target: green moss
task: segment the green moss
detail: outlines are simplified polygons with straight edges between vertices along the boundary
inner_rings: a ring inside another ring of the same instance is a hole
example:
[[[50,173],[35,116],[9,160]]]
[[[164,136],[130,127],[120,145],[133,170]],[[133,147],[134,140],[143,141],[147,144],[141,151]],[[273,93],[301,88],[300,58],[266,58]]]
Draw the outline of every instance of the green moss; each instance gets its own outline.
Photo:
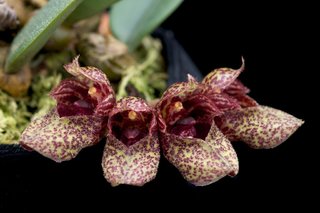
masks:
[[[26,99],[16,99],[10,96],[6,93],[0,90],[0,143],[6,144],[17,143],[21,132],[22,132],[29,122],[32,115],[28,110],[26,105],[27,101]]]
[[[30,92],[31,96],[26,97],[22,98],[14,98],[9,95],[1,90],[0,91],[0,144],[14,144],[18,143],[19,137],[22,132],[27,126],[31,119],[43,115],[49,111],[55,104],[54,100],[50,98],[48,94],[50,90],[60,82],[61,78],[61,74],[56,74],[46,75],[42,73],[36,76],[33,80],[32,85]]]
[[[166,87],[167,76],[166,69],[161,53],[162,47],[161,42],[157,39],[148,36],[143,39],[142,43],[138,49],[134,52],[132,54],[134,58],[137,63],[134,65],[127,68],[124,72],[118,88],[117,95],[117,99],[125,97],[132,94],[128,94],[127,89],[128,85],[132,85],[141,95],[147,102],[159,97],[162,94]]]

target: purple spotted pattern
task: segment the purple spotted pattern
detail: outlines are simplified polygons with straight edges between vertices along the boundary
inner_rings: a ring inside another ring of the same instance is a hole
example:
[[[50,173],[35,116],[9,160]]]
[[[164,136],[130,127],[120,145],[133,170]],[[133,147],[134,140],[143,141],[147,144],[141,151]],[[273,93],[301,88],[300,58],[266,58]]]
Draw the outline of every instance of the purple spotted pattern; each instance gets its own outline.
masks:
[[[25,148],[29,150],[34,150],[46,157],[58,162],[69,160],[76,156],[82,148],[93,145],[100,140],[103,118],[99,116],[78,116],[60,117],[55,109],[44,116],[33,120],[30,124],[24,131],[20,139],[20,144]]]
[[[210,88],[206,92],[207,96],[214,100],[216,104],[220,101],[219,99],[222,95],[224,101],[229,102],[224,105],[231,105],[227,109],[228,110],[232,109],[231,108],[232,105],[234,110],[241,107],[247,107],[254,106],[258,105],[256,101],[247,95],[251,91],[241,83],[237,78],[244,69],[245,67],[244,60],[242,57],[242,64],[240,68],[236,70],[229,68],[220,68],[216,69],[211,72],[203,79],[202,84]]]
[[[236,175],[239,169],[238,158],[229,140],[241,140],[254,148],[272,148],[278,146],[297,130],[302,125],[303,121],[279,110],[263,106],[259,106],[255,100],[248,96],[249,90],[237,78],[244,69],[244,62],[238,70],[227,68],[220,68],[213,71],[206,76],[202,82],[198,82],[189,74],[187,82],[177,83],[168,88],[154,109],[150,107],[141,99],[133,97],[127,97],[115,103],[115,95],[106,76],[99,69],[92,67],[79,67],[78,57],[72,62],[64,67],[75,78],[63,80],[58,87],[53,90],[51,94],[57,101],[57,108],[46,115],[31,122],[21,137],[21,145],[28,149],[33,149],[45,156],[59,162],[74,158],[82,148],[96,144],[107,129],[107,142],[103,153],[102,165],[105,178],[114,186],[121,184],[127,184],[141,186],[155,178],[160,158],[160,148],[158,138],[158,129],[161,146],[165,157],[170,162],[178,169],[186,180],[195,185],[202,186],[210,184],[227,175],[232,176]]]
[[[230,143],[223,135],[215,125],[213,121],[214,117],[220,115],[225,111],[240,107],[234,99],[226,94],[221,94],[219,90],[215,90],[202,83],[196,82],[194,78],[189,75],[188,82],[177,83],[168,88],[156,106],[160,135],[160,143],[165,157],[170,162],[179,170],[185,179],[195,185],[203,186],[214,182],[227,175],[236,175],[238,171],[238,161],[237,156]]]
[[[57,100],[57,107],[51,112],[43,117],[33,121],[29,125],[22,134],[20,141],[22,146],[30,150],[34,150],[47,157],[59,162],[69,160],[77,155],[81,149],[96,143],[104,136],[106,129],[106,125],[109,113],[115,104],[115,95],[109,81],[103,72],[93,67],[80,67],[77,56],[72,63],[65,65],[65,69],[74,76],[73,78],[65,79],[55,88],[51,92],[51,96]]]
[[[168,125],[172,125],[192,112],[195,108],[201,108],[205,111],[210,112],[209,114],[219,115],[223,113],[222,112],[211,99],[207,97],[206,92],[208,88],[196,81],[193,77],[189,75],[187,82],[182,82],[176,83],[171,86],[166,90],[158,103],[156,107],[158,112],[161,118],[159,124],[161,129],[165,131]],[[224,101],[227,103],[229,101]]]
[[[189,137],[182,137],[178,135],[165,133],[161,134],[161,144],[164,156],[171,163],[176,167],[187,181],[197,186],[204,186],[217,181],[227,175],[233,176],[237,174],[239,169],[237,156],[230,142],[219,130],[212,122],[212,126],[205,140]]]
[[[298,127],[302,125],[302,121],[284,112],[269,107],[259,106],[257,102],[247,95],[250,90],[246,87],[238,80],[236,79],[244,69],[244,60],[240,69],[236,70],[225,68],[219,68],[210,73],[201,82],[212,89],[207,91],[207,96],[214,100],[213,96],[217,93],[226,95],[237,102],[238,106],[228,110],[222,110],[224,113],[215,117],[215,122],[223,133],[232,141],[239,140],[243,141],[253,148],[272,148],[277,146],[283,142],[292,134],[296,131]],[[214,102],[217,106],[217,101]]]
[[[248,96],[249,89],[242,84],[237,78],[244,69],[244,59],[242,65],[238,70],[227,68],[222,68],[216,69],[207,75],[202,82],[197,82],[192,76],[188,76],[188,82],[177,83],[168,88],[156,106],[160,136],[160,143],[165,157],[176,167],[177,167],[185,179],[196,185],[206,185],[215,181],[228,174],[232,176],[237,174],[238,170],[238,160],[229,140],[242,140],[254,148],[271,148],[277,146],[289,137],[303,122],[300,120],[286,113],[271,108],[260,106],[255,100]]]
[[[120,184],[125,184],[141,186],[155,178],[157,171],[160,158],[160,148],[158,138],[158,128],[154,109],[147,105],[144,100],[136,97],[127,97],[118,101],[116,105],[110,113],[107,127],[108,129],[106,146],[105,147],[102,160],[102,166],[105,178],[112,186],[116,186]]]
[[[297,130],[304,122],[289,114],[279,110],[270,107],[264,106],[255,106],[227,112],[218,118],[216,118],[216,122],[221,130],[230,140],[235,141],[239,140],[244,142],[253,148],[258,149],[264,149],[273,148],[281,144]]]
[[[68,79],[62,81],[56,88],[51,91],[51,96],[57,100],[57,111],[61,117],[65,116],[84,115],[97,115],[106,116],[111,110],[115,103],[115,95],[109,81],[104,73],[100,70],[94,67],[80,67],[77,56],[73,61],[73,62],[64,66],[67,71],[75,77]]]
[[[205,76],[205,77],[202,82],[203,83],[209,86],[215,91],[219,92],[225,89],[235,81],[240,74],[244,69],[245,65],[244,63],[244,59],[242,57],[242,64],[240,68],[236,70],[229,68],[219,68],[214,70]]]

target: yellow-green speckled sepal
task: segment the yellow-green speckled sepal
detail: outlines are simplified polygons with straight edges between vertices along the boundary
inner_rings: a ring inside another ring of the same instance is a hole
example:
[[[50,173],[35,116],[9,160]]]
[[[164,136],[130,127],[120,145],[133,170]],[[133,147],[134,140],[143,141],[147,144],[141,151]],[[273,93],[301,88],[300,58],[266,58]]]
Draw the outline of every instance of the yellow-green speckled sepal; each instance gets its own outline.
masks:
[[[237,155],[230,142],[220,131],[215,124],[213,124],[205,140],[196,138],[184,137],[172,134],[164,133],[161,134],[161,144],[164,155],[168,161],[176,167],[187,181],[197,186],[205,186],[217,181],[227,175],[233,176],[237,174],[239,168]]]
[[[202,82],[204,84],[210,86],[213,90],[218,92],[225,89],[235,81],[240,74],[244,69],[245,65],[244,64],[244,60],[242,57],[242,64],[240,68],[236,70],[229,68],[219,68],[214,70],[205,76]]]
[[[96,116],[73,116],[60,118],[55,108],[54,109],[44,116],[36,119],[32,121],[22,134],[20,138],[20,143],[24,148],[37,151],[38,153],[55,161],[60,162],[72,159],[84,148],[92,145],[100,141],[103,118]]]
[[[224,134],[231,140],[239,140],[244,142],[253,148],[258,149],[264,149],[273,148],[281,144],[293,134],[304,122],[301,120],[287,113],[280,110],[265,106],[255,106],[231,111],[227,112],[218,118],[219,127]]]
[[[127,146],[112,135],[108,133],[107,138],[107,143],[106,143],[103,155],[102,164],[104,175],[107,180],[112,186],[116,186],[122,184],[126,184],[130,185],[141,186],[150,181],[154,179],[157,173],[160,156],[160,148],[157,136],[146,137],[137,142],[131,146]]]

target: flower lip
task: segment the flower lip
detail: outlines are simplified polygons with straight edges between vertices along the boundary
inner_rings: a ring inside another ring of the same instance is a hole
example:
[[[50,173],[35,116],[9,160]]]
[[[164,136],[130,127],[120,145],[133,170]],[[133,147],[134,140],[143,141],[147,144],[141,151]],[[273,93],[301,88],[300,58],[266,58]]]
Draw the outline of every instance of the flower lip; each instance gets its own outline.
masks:
[[[156,130],[156,123],[153,109],[145,103],[142,99],[134,97],[128,97],[120,100],[114,108],[109,115],[108,126],[108,132],[116,138],[123,143],[128,146],[134,144],[143,138],[149,135],[153,135]]]
[[[208,133],[210,129],[212,118],[216,115],[220,115],[221,113],[212,101],[208,97],[196,90],[192,93],[182,97],[176,96],[172,97],[168,96],[158,105],[161,112],[159,120],[163,120],[163,125],[164,123],[165,128],[161,128],[161,131],[166,131],[169,133],[185,137],[199,138],[204,140]]]
[[[129,146],[137,142],[148,135],[148,128],[149,128],[152,117],[152,116],[151,112],[136,112],[132,110],[128,110],[120,112],[119,112],[111,117],[109,118],[108,127],[109,128],[109,132],[126,145]]]
[[[192,111],[186,116],[180,119],[172,125],[169,125],[167,130],[168,132],[169,133],[185,137],[199,138],[204,140],[209,132],[212,120],[211,116],[207,116],[207,112],[205,110],[201,109],[195,109]]]

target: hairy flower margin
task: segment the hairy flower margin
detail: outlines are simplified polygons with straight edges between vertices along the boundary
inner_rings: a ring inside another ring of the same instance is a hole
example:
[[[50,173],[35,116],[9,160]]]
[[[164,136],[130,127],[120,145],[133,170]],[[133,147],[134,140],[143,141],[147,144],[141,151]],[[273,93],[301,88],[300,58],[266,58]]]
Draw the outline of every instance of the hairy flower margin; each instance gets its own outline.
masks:
[[[176,167],[187,181],[198,186],[203,186],[215,182],[225,176],[234,176],[238,173],[239,167],[237,155],[230,142],[241,140],[253,148],[258,149],[274,148],[283,142],[302,125],[303,121],[292,116],[282,111],[258,104],[255,100],[248,96],[249,90],[237,78],[244,69],[244,60],[241,67],[236,70],[225,68],[215,69],[199,82],[189,75],[187,82],[176,83],[168,88],[154,108],[147,104],[145,100],[135,97],[125,97],[116,102],[115,95],[109,81],[103,72],[93,67],[80,67],[77,56],[72,63],[64,66],[67,71],[75,77],[63,81],[51,92],[51,96],[57,101],[57,107],[44,116],[33,120],[23,133],[20,139],[20,145],[29,150],[34,150],[56,162],[60,162],[72,159],[84,148],[96,144],[105,136],[107,140],[102,159],[102,167],[105,178],[113,186],[125,184],[141,186],[155,178],[160,158],[160,147],[165,158]]]

